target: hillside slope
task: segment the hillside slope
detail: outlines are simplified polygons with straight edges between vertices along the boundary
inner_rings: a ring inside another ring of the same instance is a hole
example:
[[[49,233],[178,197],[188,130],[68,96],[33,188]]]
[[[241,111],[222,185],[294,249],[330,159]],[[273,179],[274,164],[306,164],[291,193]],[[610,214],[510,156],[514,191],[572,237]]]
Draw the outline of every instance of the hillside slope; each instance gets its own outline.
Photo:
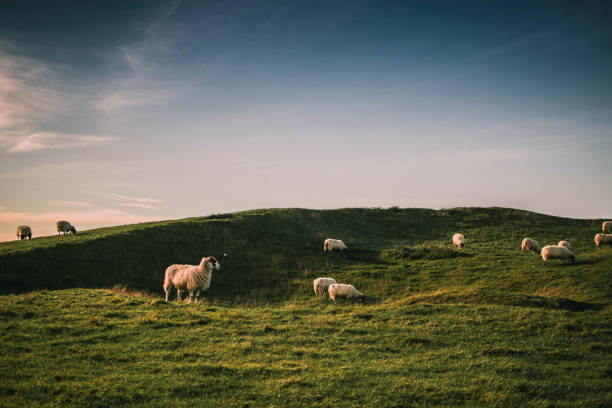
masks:
[[[555,217],[519,210],[500,208],[460,208],[438,211],[423,209],[357,209],[330,210],[282,209],[257,210],[206,217],[97,229],[65,237],[46,237],[0,244],[0,271],[3,277],[2,293],[12,293],[44,288],[57,289],[76,287],[110,287],[117,284],[160,294],[164,268],[173,263],[198,263],[202,256],[213,255],[222,262],[222,270],[214,273],[211,288],[205,293],[209,301],[255,304],[310,297],[312,279],[319,276],[333,276],[339,281],[351,282],[376,301],[421,300],[488,303],[498,301],[542,303],[534,296],[572,299],[577,302],[608,305],[612,292],[612,251],[608,249],[595,250],[592,237],[600,230],[601,220],[580,220]],[[567,238],[572,244],[578,260],[573,264],[543,264],[540,257],[520,252],[521,239],[527,235],[546,245]],[[328,237],[342,238],[352,251],[347,255],[324,256],[322,249],[323,240]],[[469,241],[461,254],[451,248],[450,240],[453,232],[462,232]]]

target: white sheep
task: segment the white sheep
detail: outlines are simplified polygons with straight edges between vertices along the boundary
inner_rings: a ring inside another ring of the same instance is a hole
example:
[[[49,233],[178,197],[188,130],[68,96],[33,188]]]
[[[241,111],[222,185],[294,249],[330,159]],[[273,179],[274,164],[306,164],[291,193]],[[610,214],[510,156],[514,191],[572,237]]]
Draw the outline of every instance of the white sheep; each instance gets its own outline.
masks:
[[[602,231],[606,233],[608,232],[612,232],[612,221],[604,221],[602,224]]]
[[[524,238],[522,242],[522,251],[523,253],[526,249],[530,251],[535,254],[539,254],[541,250],[541,248],[538,242],[533,239],[529,238]]]
[[[177,300],[181,302],[181,291],[185,290],[189,291],[189,303],[191,303],[195,293],[196,303],[201,291],[204,291],[210,287],[211,278],[213,269],[220,270],[221,267],[219,263],[214,257],[203,257],[199,265],[193,265],[175,264],[166,268],[165,272],[163,288],[165,292],[165,297],[166,303],[173,287],[177,288]]]
[[[16,231],[17,237],[18,239],[22,240],[26,238],[31,239],[32,237],[31,227],[25,225],[21,225],[19,226],[18,226]]]
[[[348,284],[342,284],[334,283],[329,286],[328,291],[329,296],[331,300],[335,303],[336,297],[342,297],[346,299],[352,300],[354,299],[363,302],[365,296],[352,285]]]
[[[463,235],[459,233],[455,233],[453,236],[453,244],[459,247],[459,248],[463,248],[465,244],[466,241],[464,236]]]
[[[612,245],[612,234],[604,234],[598,233],[600,234],[596,234],[594,240],[597,248],[598,248],[603,244],[608,244]]]
[[[67,232],[72,232],[73,235],[76,235],[77,233],[76,229],[67,221],[63,220],[59,221],[58,220],[56,224],[58,235],[58,236],[63,232],[65,237]]]
[[[551,259],[559,259],[560,264],[562,259],[569,259],[573,262],[575,259],[575,255],[567,248],[563,246],[548,245],[542,248],[541,254],[543,261],[546,262]]]
[[[331,252],[335,250],[342,251],[348,250],[347,246],[346,246],[342,240],[336,239],[327,238],[324,242],[324,251],[327,252]]]
[[[336,282],[333,278],[319,277],[321,278],[316,278],[313,282],[314,291],[317,296],[322,296],[327,292],[330,285],[336,283]]]
[[[565,247],[570,250],[571,250],[571,246],[569,242],[565,240],[561,240],[563,241],[559,241],[559,244],[558,242],[557,246],[561,246]]]

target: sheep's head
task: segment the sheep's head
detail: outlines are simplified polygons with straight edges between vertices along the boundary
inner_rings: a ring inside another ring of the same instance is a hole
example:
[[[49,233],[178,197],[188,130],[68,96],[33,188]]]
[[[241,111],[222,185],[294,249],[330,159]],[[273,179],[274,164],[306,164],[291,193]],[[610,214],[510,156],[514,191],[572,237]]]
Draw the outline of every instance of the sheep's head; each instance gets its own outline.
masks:
[[[212,256],[208,258],[208,262],[210,262],[212,267],[216,270],[220,270],[221,268],[221,266],[219,262]]]
[[[71,233],[72,231],[73,235],[76,235],[77,233],[76,229],[73,227],[71,227]]]

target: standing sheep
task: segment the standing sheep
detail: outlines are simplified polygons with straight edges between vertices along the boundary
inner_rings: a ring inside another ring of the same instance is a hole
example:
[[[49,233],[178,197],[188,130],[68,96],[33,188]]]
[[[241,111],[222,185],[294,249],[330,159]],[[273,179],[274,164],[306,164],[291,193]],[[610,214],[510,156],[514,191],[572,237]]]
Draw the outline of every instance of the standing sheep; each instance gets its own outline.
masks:
[[[327,252],[331,252],[335,250],[340,251],[344,251],[348,250],[347,246],[344,244],[342,240],[336,239],[327,238],[324,242],[324,251]]]
[[[548,245],[542,248],[541,254],[543,261],[546,262],[551,259],[559,259],[560,264],[562,259],[570,259],[572,262],[575,261],[575,255],[567,248],[563,246]]]
[[[594,240],[597,248],[600,248],[601,244],[607,244],[612,245],[612,234],[604,234],[598,233],[600,234],[596,234]]]
[[[31,227],[25,225],[21,225],[19,226],[18,226],[16,231],[17,237],[18,239],[22,240],[26,238],[31,239],[32,237]]]
[[[327,292],[330,285],[336,283],[336,281],[332,278],[321,277],[316,279],[313,282],[314,291],[317,296],[324,296],[325,292]]]
[[[561,240],[563,241],[559,241],[559,244],[558,242],[557,246],[561,246],[565,247],[570,250],[571,250],[571,246],[569,242],[565,240]]]
[[[612,232],[612,221],[604,221],[602,224],[602,230],[604,233],[611,232]]]
[[[523,253],[526,249],[530,251],[535,254],[539,254],[541,250],[541,248],[538,242],[533,239],[529,238],[525,238],[522,242],[522,251]]]
[[[76,229],[67,221],[63,220],[59,221],[58,220],[56,224],[58,235],[58,236],[63,232],[65,237],[67,232],[72,232],[73,235],[76,235],[77,233]]]
[[[175,264],[166,268],[165,272],[163,288],[165,292],[165,300],[168,301],[170,291],[174,286],[177,290],[177,300],[181,302],[181,290],[189,290],[189,303],[191,303],[195,294],[196,303],[201,291],[204,291],[210,287],[211,278],[213,269],[220,270],[221,267],[219,263],[214,257],[203,257],[199,265],[193,265]]]
[[[352,285],[348,284],[342,284],[334,283],[329,286],[328,291],[329,296],[331,300],[335,303],[336,297],[342,297],[349,300],[353,300],[354,299],[363,302],[365,296]]]
[[[453,236],[453,244],[459,247],[459,248],[463,248],[465,244],[466,241],[464,236],[463,235],[459,233],[455,233]]]

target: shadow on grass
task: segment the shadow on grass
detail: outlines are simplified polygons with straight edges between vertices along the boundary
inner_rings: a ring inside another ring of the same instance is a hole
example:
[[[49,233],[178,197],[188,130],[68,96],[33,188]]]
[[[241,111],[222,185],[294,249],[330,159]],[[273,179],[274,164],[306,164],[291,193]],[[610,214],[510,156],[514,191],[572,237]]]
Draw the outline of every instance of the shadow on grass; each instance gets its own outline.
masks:
[[[400,304],[442,303],[457,304],[496,305],[527,307],[537,307],[553,309],[561,309],[571,311],[600,310],[607,305],[601,304],[576,301],[567,298],[547,297],[542,296],[508,293],[497,293],[469,292],[467,293],[435,293],[430,295],[416,296],[411,296],[401,301]]]

